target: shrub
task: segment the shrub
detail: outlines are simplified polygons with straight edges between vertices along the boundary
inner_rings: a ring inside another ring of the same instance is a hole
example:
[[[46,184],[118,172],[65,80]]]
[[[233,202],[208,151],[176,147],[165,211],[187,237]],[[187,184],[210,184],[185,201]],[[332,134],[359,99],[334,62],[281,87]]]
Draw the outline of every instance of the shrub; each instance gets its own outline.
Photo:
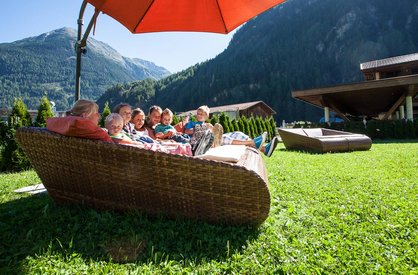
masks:
[[[218,123],[218,117],[215,115],[214,114],[210,120],[210,122],[212,125],[216,125],[214,124]]]
[[[105,127],[105,121],[107,117],[111,112],[108,102],[106,101],[103,111],[101,115],[101,117],[99,121],[100,128],[101,127]]]
[[[228,120],[227,122],[227,116],[223,113],[221,113],[219,117],[219,122],[222,126],[224,130],[225,134],[226,133],[230,132]]]
[[[38,113],[34,124],[36,127],[45,127],[46,125],[46,120],[49,118],[54,116],[53,112],[52,111],[50,103],[47,97],[43,97],[41,101],[40,105],[38,109]]]
[[[3,150],[1,156],[1,160],[0,171],[19,171],[30,168],[30,163],[23,151],[18,144],[15,138],[16,129],[20,127],[26,126],[30,126],[32,123],[31,118],[26,105],[24,104],[23,100],[19,98],[15,100],[12,111],[8,118],[8,124],[4,132],[4,137],[3,141],[4,145]]]

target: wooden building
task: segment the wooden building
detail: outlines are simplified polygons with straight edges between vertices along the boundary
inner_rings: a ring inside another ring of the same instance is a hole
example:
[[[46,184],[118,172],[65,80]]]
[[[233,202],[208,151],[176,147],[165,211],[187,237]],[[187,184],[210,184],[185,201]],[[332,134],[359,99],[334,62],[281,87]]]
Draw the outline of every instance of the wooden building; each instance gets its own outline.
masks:
[[[325,120],[329,119],[329,112],[333,111],[339,116],[347,120],[353,117],[364,117],[376,119],[407,119],[412,121],[418,114],[418,53],[400,56],[367,62],[360,64],[360,68],[364,75],[365,81],[357,83],[339,85],[335,86],[292,92],[293,97],[318,107],[324,108]]]
[[[235,119],[241,117],[239,116],[244,116],[248,117],[252,116],[260,116],[264,118],[272,116],[276,113],[272,108],[262,101],[255,101],[251,102],[229,105],[219,106],[209,106],[210,110],[210,116],[214,115],[218,115],[222,113],[226,114],[230,119]],[[196,109],[191,111],[184,112],[179,115],[193,114],[194,116],[196,113]]]

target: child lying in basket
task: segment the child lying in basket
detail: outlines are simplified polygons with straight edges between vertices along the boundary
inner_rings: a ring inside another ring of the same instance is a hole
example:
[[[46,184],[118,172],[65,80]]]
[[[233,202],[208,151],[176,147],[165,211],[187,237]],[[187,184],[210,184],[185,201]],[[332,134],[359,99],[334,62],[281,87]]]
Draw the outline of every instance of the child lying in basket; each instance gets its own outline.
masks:
[[[173,120],[173,113],[170,109],[166,108],[162,113],[161,116],[161,120],[159,124],[155,126],[154,133],[155,137],[159,139],[168,139],[173,140],[180,143],[190,143],[190,138],[187,134],[179,133],[171,124]]]
[[[198,107],[196,113],[196,122],[191,121],[184,126],[184,132],[188,134],[193,133],[193,129],[197,126],[206,127],[212,129],[214,136],[214,147],[221,145],[244,145],[255,148],[259,150],[267,156],[270,157],[273,153],[278,143],[277,137],[273,137],[271,141],[264,146],[267,136],[267,132],[265,132],[261,135],[253,139],[252,139],[247,135],[242,132],[238,131],[227,133],[223,133],[223,126],[217,123],[213,126],[209,123],[204,122],[208,119],[210,111],[209,107],[205,105]]]

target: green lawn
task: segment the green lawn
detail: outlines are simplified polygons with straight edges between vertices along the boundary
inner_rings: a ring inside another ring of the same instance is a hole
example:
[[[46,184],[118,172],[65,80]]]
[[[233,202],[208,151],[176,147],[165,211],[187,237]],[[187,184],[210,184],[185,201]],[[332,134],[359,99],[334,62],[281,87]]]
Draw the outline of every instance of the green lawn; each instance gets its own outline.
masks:
[[[312,154],[285,150],[281,144],[271,159],[265,159],[269,174],[269,184],[272,199],[269,217],[258,229],[205,224],[184,220],[167,220],[163,218],[150,218],[136,212],[125,215],[108,212],[101,212],[79,207],[61,207],[54,204],[47,195],[15,194],[13,190],[20,187],[41,183],[33,171],[16,174],[0,174],[0,274],[20,273],[41,274],[59,273],[74,274],[135,274],[152,273],[161,274],[184,273],[281,274],[418,274],[418,141],[406,142],[374,143],[370,151],[332,154]]]

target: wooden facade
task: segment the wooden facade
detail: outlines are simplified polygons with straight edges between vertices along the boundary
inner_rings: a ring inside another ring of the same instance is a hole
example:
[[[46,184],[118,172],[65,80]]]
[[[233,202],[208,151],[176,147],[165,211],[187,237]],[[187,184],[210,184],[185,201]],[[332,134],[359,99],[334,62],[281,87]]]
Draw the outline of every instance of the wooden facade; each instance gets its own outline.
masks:
[[[230,119],[235,119],[241,117],[239,116],[244,116],[248,117],[253,116],[259,116],[265,118],[273,116],[276,112],[272,108],[262,101],[255,101],[251,102],[236,104],[210,107],[210,116],[214,115],[218,115],[222,113],[226,114]],[[191,114],[196,115],[196,110],[191,111],[184,112],[179,115]]]
[[[299,91],[293,91],[291,95],[295,98],[324,109],[326,119],[330,110],[346,120],[349,120],[354,117],[366,117],[369,119],[404,119],[413,120],[414,115],[418,115],[418,53],[367,62],[360,64],[360,68],[364,75],[365,81],[357,83],[339,85],[330,87],[321,88]]]
[[[363,73],[364,77],[366,81],[372,80],[376,80],[395,77],[418,74],[418,53],[408,55],[398,56],[390,58],[361,63],[360,68]]]

